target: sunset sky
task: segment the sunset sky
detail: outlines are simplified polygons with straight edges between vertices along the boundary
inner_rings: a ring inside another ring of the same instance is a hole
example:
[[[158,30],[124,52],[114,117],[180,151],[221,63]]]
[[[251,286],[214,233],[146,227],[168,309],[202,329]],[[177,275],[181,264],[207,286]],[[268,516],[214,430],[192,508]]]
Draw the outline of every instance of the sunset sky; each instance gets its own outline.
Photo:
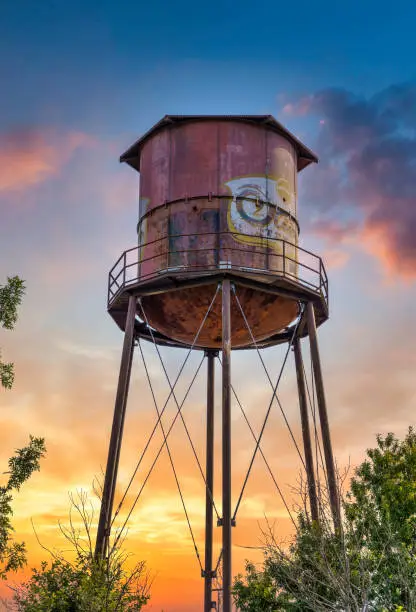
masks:
[[[415,4],[409,0],[393,2],[238,2],[146,2],[1,0],[0,15],[0,284],[15,273],[26,280],[27,289],[16,330],[0,334],[3,359],[15,361],[16,381],[12,391],[0,391],[0,459],[5,471],[7,458],[32,435],[45,436],[48,452],[40,470],[15,499],[16,538],[27,542],[31,567],[48,557],[34,538],[31,519],[44,546],[65,548],[57,523],[66,520],[69,507],[68,492],[87,489],[105,466],[123,336],[106,311],[107,273],[123,250],[135,246],[138,209],[138,174],[117,160],[121,153],[165,114],[272,114],[317,153],[321,162],[300,174],[300,245],[323,256],[330,280],[330,319],[318,330],[335,455],[340,466],[358,463],[379,432],[402,434],[415,421],[416,229],[416,70],[414,44]],[[137,560],[146,559],[155,578],[149,612],[200,612],[203,583],[165,452],[129,522],[128,546]],[[276,523],[276,534],[287,537],[291,525],[261,460],[257,458],[234,532],[234,573],[242,570],[244,558],[259,559],[258,547],[265,515]],[[120,492],[125,487],[154,420],[155,411],[139,356],[136,352],[120,468]],[[199,549],[203,556],[204,487],[179,423],[172,435],[172,448]],[[256,355],[240,352],[233,357],[233,383],[258,431],[271,394]],[[289,500],[300,469],[300,463],[275,405],[262,446]],[[233,473],[235,502],[251,455],[252,440],[237,406],[233,404]],[[204,462],[204,410],[206,375],[204,368],[183,410]],[[292,354],[282,386],[282,402],[298,440],[301,434]],[[167,395],[167,384],[151,346],[144,347],[160,401]],[[127,501],[131,503],[161,441],[159,432]],[[163,350],[171,377],[175,376],[185,355],[183,351]],[[283,357],[282,348],[266,350],[265,359],[275,380]],[[192,358],[178,393],[180,398],[198,362],[198,355]],[[217,383],[216,420],[220,421],[220,389]],[[215,494],[220,508],[220,480],[217,472]]]

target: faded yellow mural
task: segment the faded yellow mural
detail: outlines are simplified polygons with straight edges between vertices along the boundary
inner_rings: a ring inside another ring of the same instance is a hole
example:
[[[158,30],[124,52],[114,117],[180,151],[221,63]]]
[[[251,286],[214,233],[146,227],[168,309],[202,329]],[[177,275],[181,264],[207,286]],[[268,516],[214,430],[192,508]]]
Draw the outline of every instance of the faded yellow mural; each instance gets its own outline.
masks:
[[[273,168],[282,172],[281,176],[267,176],[263,175],[238,177],[224,183],[232,197],[228,205],[227,216],[228,229],[234,233],[234,239],[239,242],[269,249],[277,255],[282,255],[285,248],[285,255],[289,258],[288,269],[292,274],[296,273],[296,249],[298,233],[295,217],[296,213],[295,173],[293,157],[288,150],[278,147],[273,153]],[[283,248],[283,241],[287,242]]]

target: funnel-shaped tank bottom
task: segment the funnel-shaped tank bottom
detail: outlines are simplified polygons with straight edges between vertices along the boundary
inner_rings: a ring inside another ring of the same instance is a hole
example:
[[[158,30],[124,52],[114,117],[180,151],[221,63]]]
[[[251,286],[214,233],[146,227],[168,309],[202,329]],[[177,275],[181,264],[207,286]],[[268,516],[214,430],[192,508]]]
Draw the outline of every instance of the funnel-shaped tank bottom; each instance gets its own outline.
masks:
[[[215,293],[216,285],[204,285],[202,286],[143,297],[142,302],[149,324],[155,329],[167,336],[181,342],[192,344]],[[243,310],[256,341],[263,340],[282,330],[298,316],[298,303],[294,300],[243,287],[237,287],[237,294]],[[222,348],[221,291],[219,293],[195,345],[204,348]],[[232,338],[232,348],[252,345],[252,339],[234,295],[231,302]]]

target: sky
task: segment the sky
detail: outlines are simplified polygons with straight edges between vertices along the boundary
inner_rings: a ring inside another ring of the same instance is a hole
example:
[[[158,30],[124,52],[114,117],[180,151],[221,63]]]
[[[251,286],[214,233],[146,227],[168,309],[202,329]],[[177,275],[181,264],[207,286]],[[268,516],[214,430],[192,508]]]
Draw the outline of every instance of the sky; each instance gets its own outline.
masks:
[[[41,468],[16,498],[14,522],[17,538],[27,541],[30,568],[49,556],[36,540],[33,528],[43,546],[65,548],[57,522],[67,520],[70,492],[88,490],[105,465],[123,336],[106,312],[107,273],[123,250],[135,245],[138,208],[138,174],[117,160],[121,153],[165,114],[272,114],[317,153],[320,163],[305,170],[299,180],[300,245],[323,256],[330,280],[330,319],[318,330],[334,450],[339,467],[358,465],[378,433],[404,434],[415,414],[416,183],[416,66],[414,60],[415,4],[407,0],[392,3],[367,1],[298,3],[246,2],[138,2],[23,0],[19,3],[1,0],[0,17],[0,284],[16,273],[26,280],[27,290],[15,331],[0,333],[3,358],[15,361],[16,381],[12,391],[0,391],[0,459],[2,463],[32,435],[45,436],[48,452]],[[165,452],[129,522],[128,546],[137,560],[145,559],[154,578],[149,611],[195,612],[201,609],[202,580]],[[246,491],[234,536],[234,574],[242,570],[245,557],[260,560],[261,531],[266,516],[274,521],[279,538],[290,535],[290,520],[259,457]],[[119,500],[154,422],[154,409],[140,358],[136,353],[120,467]],[[259,428],[270,397],[268,384],[254,353],[233,354],[233,382],[254,427]],[[203,555],[204,487],[179,425],[171,442],[199,550]],[[262,447],[289,499],[301,466],[275,405]],[[250,436],[235,403],[233,407],[233,495],[236,500],[250,457]],[[184,414],[203,462],[205,369],[188,398]],[[290,360],[281,389],[281,399],[298,440],[300,433],[294,367]],[[167,394],[167,385],[151,345],[144,350],[160,400]],[[282,348],[265,350],[265,361],[275,379],[283,356]],[[185,356],[181,351],[163,350],[169,373],[173,378]],[[183,393],[199,359],[194,356],[178,392]],[[219,456],[220,387],[217,368],[217,460]],[[132,502],[147,469],[144,465],[127,500]],[[160,441],[158,437],[144,463],[149,466]],[[216,478],[215,495],[220,507],[220,480]],[[29,573],[10,578],[12,584]]]

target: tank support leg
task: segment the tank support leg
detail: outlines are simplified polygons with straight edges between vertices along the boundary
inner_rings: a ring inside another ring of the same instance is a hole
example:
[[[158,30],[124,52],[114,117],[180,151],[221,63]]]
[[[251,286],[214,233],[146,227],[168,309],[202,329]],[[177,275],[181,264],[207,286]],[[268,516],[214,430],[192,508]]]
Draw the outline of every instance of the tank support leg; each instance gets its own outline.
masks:
[[[210,612],[213,606],[212,593],[213,567],[212,568],[213,556],[213,493],[214,471],[214,389],[215,361],[216,351],[207,351],[207,420],[206,443],[206,514],[205,537],[205,554],[204,577],[204,612]]]
[[[95,551],[95,558],[104,558],[107,553],[111,527],[111,520],[122,439],[132,362],[134,343],[134,327],[136,312],[137,297],[130,296],[127,315],[118,383],[109,449],[102,497]]]
[[[312,520],[317,522],[319,520],[317,495],[314,469],[312,448],[309,423],[306,390],[303,363],[300,341],[297,337],[294,343],[294,350],[298,390],[301,421],[305,460],[311,516]]]
[[[317,338],[316,325],[313,303],[308,301],[307,308],[307,318],[308,332],[310,343],[311,356],[315,380],[317,400],[320,420],[321,429],[328,483],[330,503],[335,529],[340,528],[340,509],[339,505],[337,481],[334,461],[330,433],[323,379],[319,351]]]
[[[231,501],[231,367],[231,295],[230,280],[224,279],[222,285],[222,539],[223,561],[223,612],[231,612],[232,608],[231,599],[232,561],[231,548],[232,544]]]

